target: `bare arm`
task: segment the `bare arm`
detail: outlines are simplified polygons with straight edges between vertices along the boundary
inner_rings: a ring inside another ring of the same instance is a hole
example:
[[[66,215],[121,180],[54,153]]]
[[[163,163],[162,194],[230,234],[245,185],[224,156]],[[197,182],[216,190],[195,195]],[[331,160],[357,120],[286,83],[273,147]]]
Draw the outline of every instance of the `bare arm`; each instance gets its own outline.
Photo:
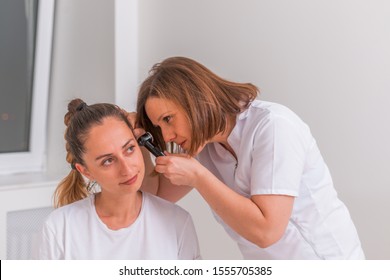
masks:
[[[152,194],[157,195],[159,184],[159,179],[160,175],[159,174],[154,172],[154,168],[155,166],[152,160],[151,155],[147,149],[143,147],[140,147],[141,149],[144,160],[145,166],[145,172],[144,179],[142,183],[141,190]]]
[[[240,235],[260,247],[264,248],[269,246],[276,242],[282,237],[284,233],[291,215],[294,197],[281,195],[256,195],[249,198],[240,195],[229,188],[215,177],[210,171],[209,174],[201,176],[196,184],[196,188],[213,210],[232,228]]]
[[[162,198],[175,203],[176,202],[178,201],[191,191],[193,188],[188,186],[178,185],[173,184],[165,177],[161,174],[159,174],[159,180],[160,178],[159,185],[157,195]]]

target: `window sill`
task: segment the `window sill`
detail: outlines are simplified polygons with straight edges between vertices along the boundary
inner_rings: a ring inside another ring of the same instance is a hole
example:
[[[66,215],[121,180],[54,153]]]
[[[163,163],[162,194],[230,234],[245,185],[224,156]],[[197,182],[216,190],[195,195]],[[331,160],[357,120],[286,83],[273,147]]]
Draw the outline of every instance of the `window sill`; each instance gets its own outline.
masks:
[[[32,188],[38,187],[46,185],[57,185],[64,176],[57,174],[49,174],[45,172],[35,172],[33,173],[24,173],[16,174],[0,175],[0,191],[15,190],[17,189]]]

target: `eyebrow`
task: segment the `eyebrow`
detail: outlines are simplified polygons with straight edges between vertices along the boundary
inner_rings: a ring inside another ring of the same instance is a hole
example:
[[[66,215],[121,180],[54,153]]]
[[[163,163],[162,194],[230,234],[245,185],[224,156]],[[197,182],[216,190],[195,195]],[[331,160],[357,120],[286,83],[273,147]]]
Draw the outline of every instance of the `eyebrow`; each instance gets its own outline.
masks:
[[[108,153],[110,154],[104,154],[99,156],[95,158],[95,161],[97,161],[105,157],[112,156],[112,153]],[[136,141],[133,139],[129,139],[122,147],[122,149],[126,148],[130,143]]]
[[[162,116],[161,114],[157,120],[157,122],[161,122],[160,121],[165,113],[162,114]]]

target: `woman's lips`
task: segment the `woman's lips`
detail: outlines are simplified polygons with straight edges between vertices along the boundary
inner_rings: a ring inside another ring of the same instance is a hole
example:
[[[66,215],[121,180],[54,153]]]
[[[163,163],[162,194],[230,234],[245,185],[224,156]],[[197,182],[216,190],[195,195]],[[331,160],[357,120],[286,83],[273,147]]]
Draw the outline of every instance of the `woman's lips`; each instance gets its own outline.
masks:
[[[185,141],[184,141],[180,144],[179,145],[182,149],[186,149],[184,147],[184,144],[187,142]]]
[[[135,176],[124,182],[123,182],[119,184],[127,185],[131,185],[135,183],[137,181],[138,175]]]

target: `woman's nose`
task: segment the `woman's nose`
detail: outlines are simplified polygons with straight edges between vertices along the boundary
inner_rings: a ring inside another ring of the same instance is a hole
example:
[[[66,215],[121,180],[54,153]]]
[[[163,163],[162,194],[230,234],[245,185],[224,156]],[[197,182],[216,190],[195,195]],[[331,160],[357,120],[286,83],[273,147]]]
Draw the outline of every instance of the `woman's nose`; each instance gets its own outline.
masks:
[[[166,143],[171,142],[173,142],[176,137],[174,131],[171,129],[161,129],[164,140]]]
[[[133,166],[133,165],[130,159],[126,158],[119,158],[118,161],[119,161],[119,165],[120,169],[119,170],[121,175],[127,175],[131,173]]]

